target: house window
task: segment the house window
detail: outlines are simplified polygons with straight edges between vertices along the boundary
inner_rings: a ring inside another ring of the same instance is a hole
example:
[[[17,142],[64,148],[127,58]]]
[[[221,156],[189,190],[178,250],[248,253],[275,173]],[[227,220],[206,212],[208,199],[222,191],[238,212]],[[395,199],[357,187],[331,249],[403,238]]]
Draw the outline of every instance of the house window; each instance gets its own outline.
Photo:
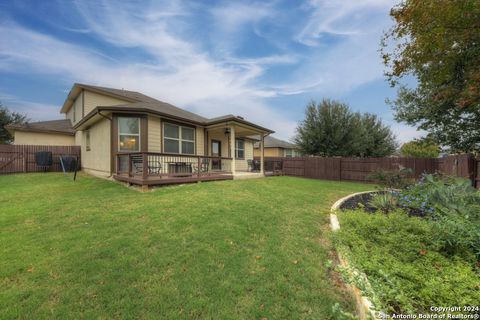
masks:
[[[285,157],[292,157],[294,156],[293,149],[285,149],[284,151]]]
[[[236,139],[235,144],[235,158],[238,159],[244,159],[245,157],[245,149],[244,140],[240,139]]]
[[[85,137],[86,151],[90,151],[91,150],[90,145],[90,132],[91,131],[87,130],[85,132]]]
[[[164,130],[163,134],[164,140],[164,152],[168,153],[185,154],[195,154],[195,129],[190,127],[186,127],[178,125],[168,123],[164,123]]]
[[[119,139],[119,151],[125,151],[136,152],[140,151],[140,118],[132,117],[118,117]]]

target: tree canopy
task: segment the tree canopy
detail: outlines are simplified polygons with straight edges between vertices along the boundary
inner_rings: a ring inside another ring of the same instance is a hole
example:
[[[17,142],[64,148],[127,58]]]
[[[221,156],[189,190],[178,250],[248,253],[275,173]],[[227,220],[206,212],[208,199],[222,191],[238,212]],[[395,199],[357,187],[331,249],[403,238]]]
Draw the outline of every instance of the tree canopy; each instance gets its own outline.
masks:
[[[352,112],[348,105],[332,100],[324,99],[320,103],[310,102],[307,106],[305,112],[305,118],[298,126],[295,141],[302,153],[309,155],[328,156],[340,156],[347,157],[351,156],[368,157],[380,157],[392,154],[395,150],[397,146],[394,136],[389,127],[385,126],[377,116],[369,113],[362,114]]]
[[[392,86],[398,88],[398,96],[392,103],[396,119],[429,132],[431,136],[442,145],[450,147],[453,152],[480,151],[480,1],[476,0],[453,1],[449,0],[405,0],[393,8],[390,13],[395,22],[394,26],[384,34],[381,47],[383,61],[386,67],[386,75]],[[416,87],[409,87],[402,79],[415,77]]]
[[[405,157],[426,158],[435,158],[439,156],[440,152],[440,148],[433,140],[426,138],[422,139],[416,139],[406,143],[402,145],[400,149],[401,155]]]
[[[27,116],[10,110],[5,107],[0,103],[0,144],[8,144],[13,141],[13,137],[5,128],[6,125],[15,124],[21,124],[27,122]]]

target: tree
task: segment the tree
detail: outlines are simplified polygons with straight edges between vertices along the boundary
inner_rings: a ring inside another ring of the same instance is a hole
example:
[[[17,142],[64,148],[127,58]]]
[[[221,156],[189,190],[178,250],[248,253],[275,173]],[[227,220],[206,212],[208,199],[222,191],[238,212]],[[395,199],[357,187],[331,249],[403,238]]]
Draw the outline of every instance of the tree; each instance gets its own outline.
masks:
[[[433,140],[428,138],[422,139],[415,139],[402,145],[400,149],[401,154],[405,157],[426,158],[435,158],[439,156],[440,152],[440,148]]]
[[[13,140],[13,136],[9,133],[5,127],[6,125],[15,124],[22,124],[28,122],[27,116],[10,110],[5,107],[0,103],[0,144],[10,144]]]
[[[449,146],[453,152],[480,151],[480,0],[405,0],[393,8],[390,13],[396,24],[384,34],[381,45],[382,58],[387,69],[385,73],[392,87],[398,87],[398,97],[392,102],[396,120],[412,125],[429,132],[434,139],[442,145]],[[416,80],[416,87],[410,88],[401,80],[413,76]]]
[[[380,157],[392,154],[396,148],[395,138],[389,128],[383,125],[376,115],[368,114],[353,113],[346,104],[326,99],[317,104],[312,101],[307,105],[305,113],[305,119],[298,126],[295,141],[302,153],[309,155],[330,156],[341,156],[345,157],[352,156],[371,156]]]

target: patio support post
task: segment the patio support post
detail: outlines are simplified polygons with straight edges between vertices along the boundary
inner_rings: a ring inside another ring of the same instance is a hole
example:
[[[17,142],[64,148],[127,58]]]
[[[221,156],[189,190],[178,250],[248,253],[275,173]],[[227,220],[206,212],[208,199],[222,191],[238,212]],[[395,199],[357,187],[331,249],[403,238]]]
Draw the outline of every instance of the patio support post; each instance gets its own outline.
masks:
[[[231,126],[230,129],[230,145],[231,155],[230,155],[232,159],[231,162],[231,169],[232,175],[235,175],[236,169],[236,164],[235,159],[236,155],[235,148],[235,130],[234,126]]]
[[[264,172],[264,134],[262,132],[261,136],[260,149],[261,156],[260,154],[260,172],[263,176]]]

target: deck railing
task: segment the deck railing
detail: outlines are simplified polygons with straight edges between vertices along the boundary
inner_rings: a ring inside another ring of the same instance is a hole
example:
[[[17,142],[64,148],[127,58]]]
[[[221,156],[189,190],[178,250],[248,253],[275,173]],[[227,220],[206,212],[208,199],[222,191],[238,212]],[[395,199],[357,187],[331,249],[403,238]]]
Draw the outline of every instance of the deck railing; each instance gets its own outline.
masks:
[[[136,152],[132,153],[121,153],[116,155],[116,171],[117,175],[127,175],[130,177],[141,177],[144,179],[151,177],[198,177],[219,174],[227,174],[232,172],[232,158],[207,156],[183,155],[170,154],[166,153],[142,152]]]

